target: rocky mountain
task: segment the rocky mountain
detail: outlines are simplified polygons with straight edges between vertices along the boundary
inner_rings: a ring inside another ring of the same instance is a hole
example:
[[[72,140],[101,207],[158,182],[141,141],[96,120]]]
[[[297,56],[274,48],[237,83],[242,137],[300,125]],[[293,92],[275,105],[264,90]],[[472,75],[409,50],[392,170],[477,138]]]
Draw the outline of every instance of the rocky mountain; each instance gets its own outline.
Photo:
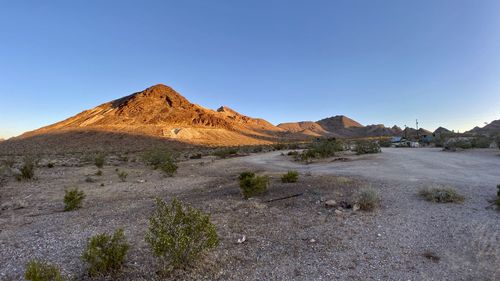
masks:
[[[476,127],[465,133],[469,133],[479,135],[494,136],[498,134],[500,134],[500,120],[496,120],[491,122],[485,126],[481,128],[482,127]]]
[[[365,126],[343,115],[331,117],[314,122],[309,121],[290,123],[282,123],[277,126],[289,132],[312,136],[322,136],[345,137],[365,137],[388,136],[398,135],[401,131],[400,127],[395,126],[392,128],[385,127],[384,125],[371,125]]]
[[[433,133],[434,136],[448,135],[453,133],[453,132],[443,127],[438,127]]]
[[[98,106],[92,109],[83,112],[65,120],[24,134],[18,138],[25,138],[42,135],[72,131],[97,131],[127,133],[166,138],[188,143],[208,145],[238,145],[272,143],[283,130],[262,119],[255,119],[241,114],[225,106],[221,107],[216,111],[208,109],[190,102],[170,87],[160,84],[130,95]]]

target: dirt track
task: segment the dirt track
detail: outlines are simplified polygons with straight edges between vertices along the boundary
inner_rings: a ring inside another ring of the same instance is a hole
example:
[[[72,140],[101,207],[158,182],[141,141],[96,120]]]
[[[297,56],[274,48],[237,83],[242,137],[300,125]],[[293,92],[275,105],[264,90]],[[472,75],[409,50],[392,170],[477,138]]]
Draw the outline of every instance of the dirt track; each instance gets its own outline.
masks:
[[[453,152],[446,152],[438,148],[423,148],[415,149],[393,148],[383,148],[383,153],[359,157],[355,157],[353,161],[324,163],[304,165],[296,162],[284,161],[281,152],[273,152],[262,154],[258,154],[240,159],[243,161],[264,166],[268,169],[284,170],[291,169],[322,174],[333,174],[361,176],[369,179],[420,182],[430,181],[437,183],[460,184],[472,186],[493,186],[500,183],[500,151],[487,149],[483,150],[476,149],[471,151]]]

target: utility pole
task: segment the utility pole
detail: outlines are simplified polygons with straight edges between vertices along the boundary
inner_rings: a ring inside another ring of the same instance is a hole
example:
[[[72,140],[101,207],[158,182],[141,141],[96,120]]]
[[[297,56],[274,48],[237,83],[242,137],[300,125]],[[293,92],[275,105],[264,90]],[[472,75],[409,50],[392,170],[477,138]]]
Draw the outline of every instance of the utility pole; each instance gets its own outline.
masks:
[[[417,137],[417,141],[420,141],[420,137],[418,125],[418,119],[416,119],[416,123]]]

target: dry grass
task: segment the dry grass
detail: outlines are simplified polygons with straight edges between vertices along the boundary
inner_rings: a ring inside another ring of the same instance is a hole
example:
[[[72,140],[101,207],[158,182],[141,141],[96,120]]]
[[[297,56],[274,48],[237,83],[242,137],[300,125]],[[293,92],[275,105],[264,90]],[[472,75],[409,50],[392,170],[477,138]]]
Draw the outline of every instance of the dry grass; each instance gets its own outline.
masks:
[[[419,191],[419,195],[426,200],[431,202],[442,203],[457,203],[462,202],[466,199],[462,195],[458,194],[453,188],[450,187],[432,186],[424,188]]]

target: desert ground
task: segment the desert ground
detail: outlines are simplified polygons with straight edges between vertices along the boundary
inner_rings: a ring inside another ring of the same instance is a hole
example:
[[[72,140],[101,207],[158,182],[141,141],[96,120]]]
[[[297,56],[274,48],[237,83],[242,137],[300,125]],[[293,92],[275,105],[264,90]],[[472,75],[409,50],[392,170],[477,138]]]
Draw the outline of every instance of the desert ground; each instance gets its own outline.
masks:
[[[447,152],[430,148],[384,148],[380,154],[332,158],[309,164],[297,163],[284,151],[267,152],[226,159],[211,156],[181,161],[176,176],[169,177],[144,165],[138,154],[108,155],[102,176],[95,175],[98,169],[89,158],[81,155],[56,155],[43,157],[36,171],[36,180],[18,182],[10,176],[0,189],[0,280],[21,280],[27,260],[38,258],[59,265],[65,275],[78,280],[90,280],[80,258],[89,236],[123,228],[131,246],[122,274],[99,279],[137,280],[500,280],[500,213],[490,206],[500,180],[500,151],[491,149],[476,149],[459,152]],[[154,199],[158,197],[168,200],[174,198],[209,213],[220,237],[220,245],[205,254],[201,260],[187,269],[174,272],[171,276],[158,278],[156,260],[144,239],[148,226],[148,219],[154,209]],[[237,181],[238,174],[244,171],[252,171],[271,176],[271,184],[267,194],[248,200],[243,200]],[[369,212],[344,208],[326,208],[325,201],[349,202],[358,189],[368,186],[375,188],[381,199],[379,208]],[[420,188],[436,185],[451,186],[465,197],[465,202],[440,204],[426,201],[417,195]],[[87,194],[82,208],[71,212],[63,212],[64,189],[77,186]],[[298,183],[282,183],[279,176],[288,170],[296,170],[301,174]],[[128,172],[127,181],[120,181],[116,170]],[[299,196],[276,201],[272,200],[295,194]],[[236,242],[244,236],[247,240],[243,243]],[[54,164],[53,168],[46,167],[49,162]]]

